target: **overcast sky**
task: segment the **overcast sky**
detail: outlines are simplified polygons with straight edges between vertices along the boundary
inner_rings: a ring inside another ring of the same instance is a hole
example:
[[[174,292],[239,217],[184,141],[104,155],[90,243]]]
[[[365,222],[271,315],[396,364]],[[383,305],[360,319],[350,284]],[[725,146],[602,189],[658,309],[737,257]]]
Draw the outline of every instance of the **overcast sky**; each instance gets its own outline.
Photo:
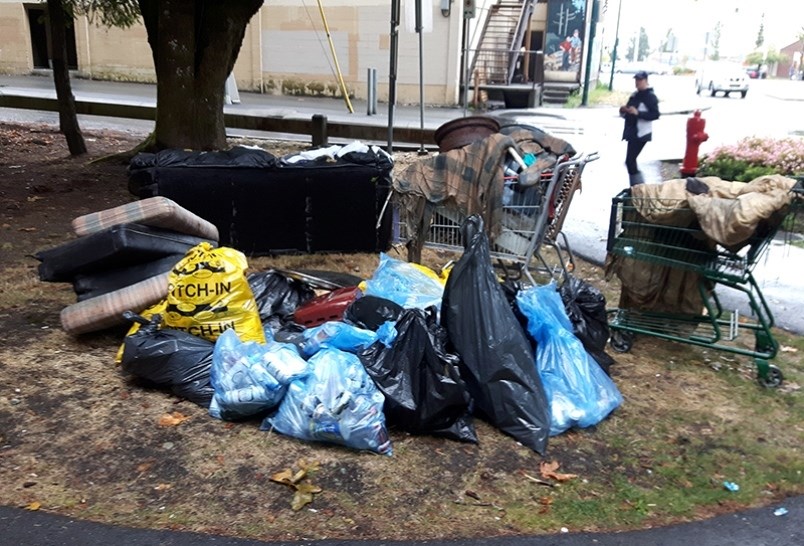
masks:
[[[637,34],[640,27],[645,27],[651,48],[657,47],[667,34],[668,29],[672,28],[679,40],[678,47],[680,52],[692,55],[701,54],[707,31],[711,33],[719,20],[722,26],[720,45],[720,56],[743,57],[753,49],[764,12],[764,29],[765,45],[777,50],[795,42],[804,25],[804,3],[800,0],[622,0],[622,9],[620,23],[620,47],[631,37]],[[609,35],[604,38],[607,44],[613,42],[613,38],[619,0],[609,0]]]

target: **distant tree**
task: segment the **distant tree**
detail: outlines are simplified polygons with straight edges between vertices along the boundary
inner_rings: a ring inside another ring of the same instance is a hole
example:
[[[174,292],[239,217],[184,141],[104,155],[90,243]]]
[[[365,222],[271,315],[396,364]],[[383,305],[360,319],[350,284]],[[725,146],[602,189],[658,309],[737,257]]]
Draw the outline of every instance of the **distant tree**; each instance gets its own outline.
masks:
[[[628,47],[626,51],[626,59],[635,60],[636,55],[636,37],[632,36],[628,42]]]
[[[765,39],[764,36],[764,15],[766,14],[762,13],[759,27],[757,36],[755,41],[755,45],[756,49],[761,48],[764,44]]]
[[[712,52],[710,55],[710,60],[716,61],[720,59],[720,43],[722,32],[722,24],[720,20],[716,24],[713,32],[711,44],[712,44]]]
[[[801,54],[802,52],[801,61],[802,65],[804,65],[804,27],[802,27],[800,33],[796,36],[799,41],[801,48]]]
[[[751,66],[756,66],[758,72],[762,64],[764,63],[765,57],[764,53],[760,51],[753,51],[747,55],[744,61],[745,64]]]
[[[765,63],[769,66],[773,66],[785,61],[789,60],[787,56],[777,50],[773,49],[769,49],[765,55]]]
[[[650,49],[648,37],[644,27],[640,27],[639,34],[638,57],[638,61],[646,60],[650,53]]]
[[[672,29],[668,29],[666,34],[664,40],[661,41],[659,49],[662,52],[667,53],[671,53],[675,51],[675,46],[677,39]]]

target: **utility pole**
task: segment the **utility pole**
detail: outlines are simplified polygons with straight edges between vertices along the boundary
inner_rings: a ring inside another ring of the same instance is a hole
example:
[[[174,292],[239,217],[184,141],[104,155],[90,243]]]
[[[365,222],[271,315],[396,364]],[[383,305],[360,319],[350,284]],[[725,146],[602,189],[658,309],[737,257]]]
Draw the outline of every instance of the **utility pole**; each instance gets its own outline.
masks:
[[[581,105],[584,106],[588,105],[589,88],[591,76],[591,67],[593,56],[593,49],[597,23],[599,15],[599,0],[594,0],[592,6],[592,10],[589,31],[589,35],[586,40],[587,44],[587,55],[585,69],[584,84]]]
[[[620,19],[622,4],[622,0],[619,0],[615,33],[615,38],[612,55],[611,64],[611,71],[608,89],[613,92],[613,82],[615,70],[615,65],[617,57],[617,52],[619,41],[619,33]]]

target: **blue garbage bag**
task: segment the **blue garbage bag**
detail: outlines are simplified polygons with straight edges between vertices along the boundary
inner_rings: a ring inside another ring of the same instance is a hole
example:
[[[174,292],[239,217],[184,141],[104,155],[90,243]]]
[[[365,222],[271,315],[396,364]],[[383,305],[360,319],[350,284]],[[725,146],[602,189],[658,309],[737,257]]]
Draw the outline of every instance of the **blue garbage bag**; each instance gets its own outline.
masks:
[[[333,348],[325,348],[316,353],[308,362],[311,368],[310,374],[292,382],[276,413],[266,418],[261,425],[262,430],[275,430],[280,433],[304,440],[333,443],[360,450],[367,450],[386,455],[392,455],[392,446],[387,432],[383,410],[384,397],[367,373],[356,355]]]
[[[262,344],[254,342],[242,342],[232,328],[224,332],[215,343],[210,374],[210,380],[215,392],[209,407],[209,414],[217,419],[232,420],[240,419],[264,413],[278,405],[291,381],[308,373],[309,369],[306,362],[292,345],[273,342],[269,344]]]
[[[405,308],[414,308],[425,309],[434,305],[440,309],[444,286],[440,281],[413,264],[392,258],[385,253],[381,253],[379,264],[372,277],[365,282],[364,294],[387,299]]]
[[[573,334],[572,326],[555,283],[532,287],[522,291],[516,297],[518,308],[527,319],[529,332],[537,342],[536,365],[550,404],[551,413],[550,436],[557,435],[572,427],[584,428],[597,424],[622,403],[623,399],[615,384],[585,349],[582,342]]]
[[[308,358],[323,348],[336,348],[344,351],[356,353],[377,341],[378,337],[377,332],[357,327],[343,322],[333,321],[328,321],[320,325],[303,331],[299,343],[299,348],[302,355]]]

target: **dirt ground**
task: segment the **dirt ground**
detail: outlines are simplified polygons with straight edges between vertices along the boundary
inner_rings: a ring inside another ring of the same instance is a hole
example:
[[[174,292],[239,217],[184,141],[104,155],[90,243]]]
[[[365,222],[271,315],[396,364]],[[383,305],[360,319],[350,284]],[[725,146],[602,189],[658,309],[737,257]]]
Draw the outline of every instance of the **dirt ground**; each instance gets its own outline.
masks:
[[[115,161],[88,165],[88,160],[134,147],[139,138],[112,132],[87,133],[88,156],[70,159],[62,137],[51,127],[0,125],[0,412],[0,498],[4,504],[51,511],[81,518],[145,527],[182,529],[274,540],[341,538],[417,539],[555,532],[563,525],[561,484],[540,474],[540,462],[557,462],[561,471],[577,475],[565,493],[590,502],[623,479],[636,488],[655,489],[657,476],[645,473],[650,442],[670,441],[674,450],[690,449],[674,442],[675,433],[638,420],[665,406],[705,405],[729,422],[740,412],[727,394],[713,393],[694,376],[702,370],[678,367],[673,359],[702,362],[701,352],[660,344],[617,357],[612,373],[628,403],[600,427],[553,437],[545,459],[480,421],[476,422],[479,446],[430,437],[415,437],[392,429],[394,457],[384,457],[331,446],[314,445],[258,430],[259,422],[227,423],[210,418],[205,410],[162,391],[146,389],[125,379],[112,361],[125,333],[120,328],[74,338],[61,331],[58,312],[76,299],[70,284],[40,283],[32,254],[71,239],[70,221],[76,216],[128,202],[126,165]],[[583,525],[586,530],[646,527],[733,510],[757,501],[714,502],[681,515],[621,504],[627,516]],[[268,479],[277,472],[298,466],[300,459],[319,464],[309,479],[322,490],[303,511],[290,510],[291,490]],[[282,265],[339,268],[368,278],[378,256],[293,257]],[[580,263],[577,274],[602,287],[606,285],[598,268]],[[767,501],[795,492],[798,486],[773,489]],[[751,382],[749,370],[736,369],[730,381]],[[188,419],[165,426],[164,416],[177,412]],[[256,269],[275,265],[269,257],[249,262]],[[630,445],[616,439],[628,436]]]

